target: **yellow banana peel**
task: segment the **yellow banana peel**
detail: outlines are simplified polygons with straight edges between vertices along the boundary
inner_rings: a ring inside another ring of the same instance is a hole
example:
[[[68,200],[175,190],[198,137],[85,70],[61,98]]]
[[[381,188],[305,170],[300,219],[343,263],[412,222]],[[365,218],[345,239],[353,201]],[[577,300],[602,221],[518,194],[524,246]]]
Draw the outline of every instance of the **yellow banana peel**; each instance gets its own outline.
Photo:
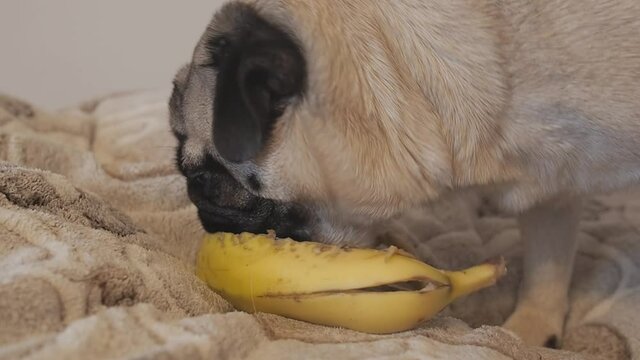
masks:
[[[506,271],[504,260],[483,264],[460,271],[442,271],[422,262],[408,254],[393,248],[387,250],[351,249],[311,242],[296,242],[290,239],[277,239],[272,235],[216,233],[205,237],[197,259],[197,275],[239,310],[250,312],[265,312],[322,325],[342,327],[363,332],[381,334],[399,332],[414,328],[435,315],[456,299],[494,284]]]

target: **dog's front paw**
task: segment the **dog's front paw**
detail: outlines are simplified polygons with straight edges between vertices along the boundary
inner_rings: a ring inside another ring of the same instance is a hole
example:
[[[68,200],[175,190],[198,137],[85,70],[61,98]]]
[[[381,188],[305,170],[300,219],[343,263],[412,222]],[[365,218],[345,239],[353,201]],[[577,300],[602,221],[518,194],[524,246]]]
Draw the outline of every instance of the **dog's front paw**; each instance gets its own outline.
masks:
[[[549,310],[533,306],[520,305],[514,312],[505,323],[503,327],[517,334],[526,344],[534,346],[542,346],[550,348],[559,348],[561,344],[564,324],[565,312],[559,309]]]

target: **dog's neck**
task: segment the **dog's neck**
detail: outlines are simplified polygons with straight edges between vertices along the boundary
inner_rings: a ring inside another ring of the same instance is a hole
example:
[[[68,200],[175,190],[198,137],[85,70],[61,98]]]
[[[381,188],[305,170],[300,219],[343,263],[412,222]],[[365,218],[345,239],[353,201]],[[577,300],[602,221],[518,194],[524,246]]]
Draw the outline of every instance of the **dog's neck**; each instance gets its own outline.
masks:
[[[425,6],[434,8],[420,13],[405,12],[403,16],[389,15],[389,19],[402,19],[394,24],[401,32],[413,34],[419,43],[398,43],[408,67],[420,67],[410,70],[416,82],[422,84],[423,95],[430,101],[440,122],[441,134],[450,152],[451,174],[445,187],[456,188],[500,183],[512,180],[519,171],[511,168],[503,134],[505,115],[510,105],[510,77],[507,57],[511,39],[507,38],[507,24],[503,20],[502,1],[488,0],[439,0],[428,2]]]
[[[523,159],[522,152],[533,152],[523,143],[533,144],[544,139],[530,132],[529,128],[536,119],[532,118],[518,122],[512,118],[518,115],[520,105],[513,100],[514,88],[524,87],[520,79],[512,74],[518,74],[520,62],[533,61],[530,54],[523,54],[519,47],[530,39],[529,29],[519,29],[517,22],[527,18],[530,6],[513,6],[515,0],[436,0],[420,3],[424,11],[416,12],[402,11],[402,16],[389,12],[381,21],[401,34],[412,34],[408,37],[419,40],[411,42],[394,42],[401,60],[415,82],[419,84],[422,94],[432,106],[447,153],[450,162],[450,167],[446,177],[433,178],[433,164],[422,163],[424,177],[432,184],[436,183],[440,191],[474,188],[500,188],[502,193],[497,195],[504,207],[516,211],[527,207],[545,195],[545,190],[538,187],[531,175],[539,172],[535,165]],[[423,141],[423,154],[434,150]],[[556,144],[540,144],[534,146],[552,147]],[[515,54],[526,57],[518,60]],[[419,113],[413,118],[421,119]],[[402,126],[412,127],[403,122]]]

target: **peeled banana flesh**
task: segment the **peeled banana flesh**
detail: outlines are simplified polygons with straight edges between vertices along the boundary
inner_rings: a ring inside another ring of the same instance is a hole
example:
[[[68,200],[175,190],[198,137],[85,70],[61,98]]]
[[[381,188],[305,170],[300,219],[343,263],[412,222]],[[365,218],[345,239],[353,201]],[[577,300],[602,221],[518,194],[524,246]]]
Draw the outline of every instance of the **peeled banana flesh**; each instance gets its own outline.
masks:
[[[313,242],[296,242],[290,239],[276,239],[274,235],[215,233],[205,237],[197,259],[197,275],[213,289],[229,301],[236,309],[252,313],[265,312],[322,325],[341,327],[368,333],[385,334],[413,329],[439,312],[454,300],[494,284],[506,271],[504,261],[483,264],[461,271],[445,271],[434,268],[395,248],[384,250],[342,248]]]

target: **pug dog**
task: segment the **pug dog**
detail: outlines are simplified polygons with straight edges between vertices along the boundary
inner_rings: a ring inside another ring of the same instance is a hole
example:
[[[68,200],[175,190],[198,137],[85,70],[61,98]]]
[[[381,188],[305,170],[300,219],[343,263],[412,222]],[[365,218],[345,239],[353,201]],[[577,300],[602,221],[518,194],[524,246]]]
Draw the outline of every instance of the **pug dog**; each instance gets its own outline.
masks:
[[[574,259],[581,199],[591,194],[629,186],[640,180],[640,2],[636,0],[232,0],[217,12],[195,48],[191,62],[177,73],[170,102],[171,127],[178,141],[177,165],[186,177],[188,192],[206,231],[263,232],[273,228],[280,237],[372,247],[375,226],[454,191],[477,189],[490,193],[503,210],[517,214],[525,247],[524,272],[517,306],[505,325],[530,344],[552,346],[561,340]]]

